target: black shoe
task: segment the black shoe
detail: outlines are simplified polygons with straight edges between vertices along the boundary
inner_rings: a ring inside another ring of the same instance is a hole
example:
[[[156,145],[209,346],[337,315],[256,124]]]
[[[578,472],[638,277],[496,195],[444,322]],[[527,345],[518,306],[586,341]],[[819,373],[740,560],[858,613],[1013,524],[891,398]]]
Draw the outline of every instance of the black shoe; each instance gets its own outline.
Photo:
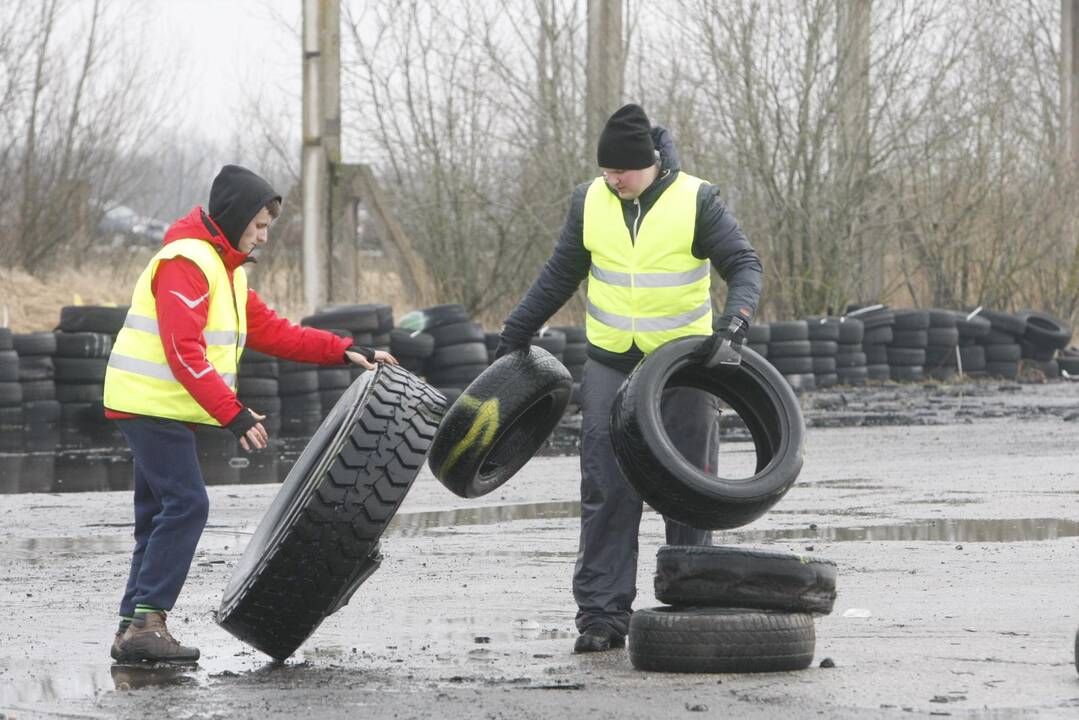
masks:
[[[604,652],[614,648],[621,648],[625,646],[625,637],[607,626],[603,625],[593,625],[585,628],[575,642],[574,653]]]

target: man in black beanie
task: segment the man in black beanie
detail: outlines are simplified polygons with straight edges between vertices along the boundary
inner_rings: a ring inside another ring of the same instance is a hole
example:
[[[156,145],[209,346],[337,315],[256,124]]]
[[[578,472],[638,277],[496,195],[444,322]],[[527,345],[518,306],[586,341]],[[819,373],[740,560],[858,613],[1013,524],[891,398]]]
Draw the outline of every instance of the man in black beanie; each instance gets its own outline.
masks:
[[[722,200],[717,187],[681,171],[670,132],[651,123],[642,107],[631,103],[614,112],[603,129],[596,150],[602,177],[577,186],[557,245],[536,282],[505,321],[497,356],[528,347],[531,338],[588,278],[586,327],[589,351],[581,388],[583,414],[581,436],[581,535],[572,589],[578,606],[576,652],[594,652],[624,646],[635,589],[642,500],[617,466],[609,433],[612,406],[621,383],[645,355],[671,339],[694,335],[703,337],[694,358],[708,368],[719,364],[721,341],[728,338],[739,349],[760,297],[763,276],[760,260]],[[718,453],[717,405],[715,397],[693,389],[679,388],[665,391],[660,404],[669,436],[684,456],[706,472],[715,473]],[[673,545],[707,545],[712,533],[666,520],[666,541]],[[710,293],[712,266],[729,287],[723,313],[714,323]]]

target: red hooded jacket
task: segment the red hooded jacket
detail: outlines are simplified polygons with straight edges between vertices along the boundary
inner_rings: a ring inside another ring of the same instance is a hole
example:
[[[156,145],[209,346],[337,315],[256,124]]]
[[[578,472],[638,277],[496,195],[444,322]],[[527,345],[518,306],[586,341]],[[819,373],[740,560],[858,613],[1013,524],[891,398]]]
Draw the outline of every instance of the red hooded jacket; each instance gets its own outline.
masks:
[[[200,372],[209,366],[203,334],[207,320],[209,303],[204,301],[208,297],[209,285],[201,270],[192,262],[181,257],[163,261],[159,266],[151,286],[155,298],[159,330],[168,363],[174,375],[197,402],[223,426],[227,425],[245,408],[217,372]],[[353,342],[319,329],[298,326],[279,316],[269,308],[253,289],[249,289],[246,308],[247,320],[246,348],[294,361],[327,365],[340,365],[346,363],[345,352]],[[221,257],[231,281],[234,270],[249,259],[231,246],[221,231],[200,206],[172,225],[164,236],[164,244],[187,238],[201,239],[213,245]],[[116,419],[135,416],[106,409],[106,417]]]

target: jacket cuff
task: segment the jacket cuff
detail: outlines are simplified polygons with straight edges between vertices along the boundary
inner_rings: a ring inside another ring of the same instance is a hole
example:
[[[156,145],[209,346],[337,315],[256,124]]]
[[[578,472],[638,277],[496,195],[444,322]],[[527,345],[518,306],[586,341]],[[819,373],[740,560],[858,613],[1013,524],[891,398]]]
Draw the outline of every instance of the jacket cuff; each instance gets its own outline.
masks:
[[[374,349],[365,346],[353,345],[346,349],[346,353],[350,351],[361,355],[369,362],[374,362],[376,355]],[[347,357],[347,355],[343,355],[346,363],[350,362]]]

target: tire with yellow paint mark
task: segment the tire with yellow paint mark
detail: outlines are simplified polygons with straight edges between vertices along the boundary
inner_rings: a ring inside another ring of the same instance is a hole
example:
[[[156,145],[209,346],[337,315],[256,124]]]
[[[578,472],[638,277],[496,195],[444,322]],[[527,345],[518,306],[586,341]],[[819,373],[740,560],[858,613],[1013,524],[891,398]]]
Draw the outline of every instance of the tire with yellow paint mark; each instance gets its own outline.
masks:
[[[473,381],[447,411],[432,444],[428,459],[432,472],[449,490],[462,497],[470,498],[482,496],[498,488],[515,474],[540,449],[560,420],[570,399],[573,381],[568,370],[550,353],[533,345],[526,350],[512,352],[499,359]]]

